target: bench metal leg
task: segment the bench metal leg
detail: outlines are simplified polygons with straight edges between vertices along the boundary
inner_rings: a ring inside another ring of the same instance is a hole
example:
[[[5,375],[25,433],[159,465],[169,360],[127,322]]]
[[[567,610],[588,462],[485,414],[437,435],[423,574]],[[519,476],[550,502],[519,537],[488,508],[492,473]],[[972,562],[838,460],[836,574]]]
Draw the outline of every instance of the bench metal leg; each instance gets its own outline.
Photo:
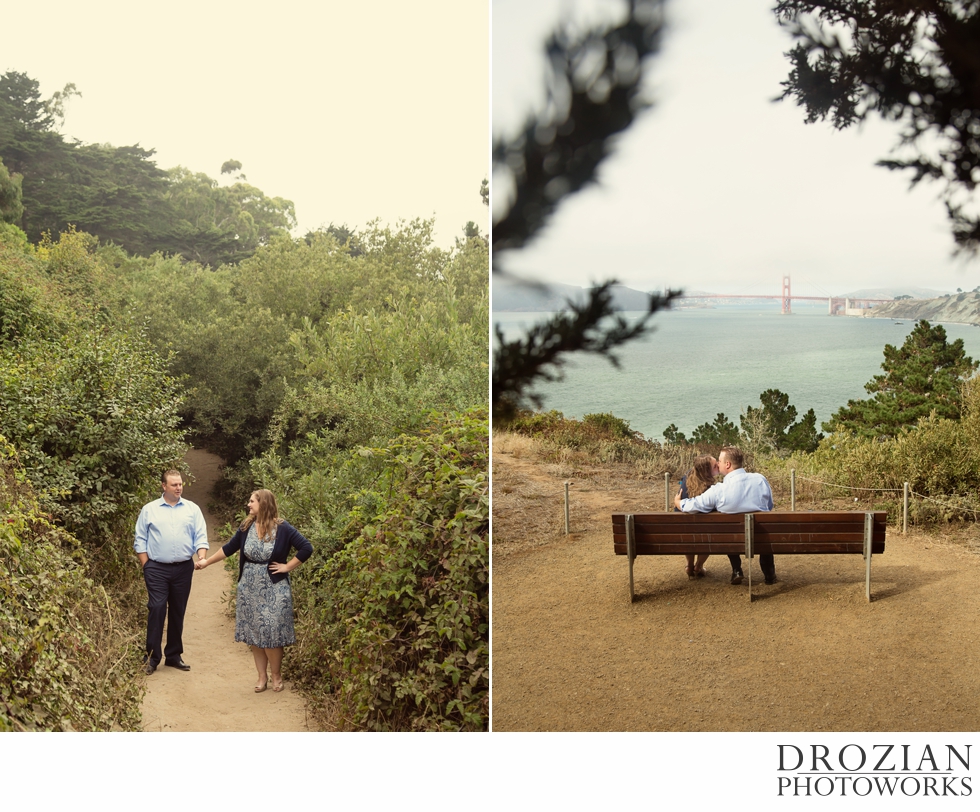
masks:
[[[629,564],[629,591],[630,601],[633,602],[635,597],[634,587],[633,566],[636,555],[635,531],[634,518],[632,514],[626,516],[627,555]]]
[[[874,514],[871,512],[865,512],[864,539],[864,555],[866,570],[866,593],[867,601],[870,603],[872,599],[871,594],[871,571],[872,545],[874,522]]]
[[[748,580],[749,601],[752,602],[753,598],[752,585],[752,568],[754,529],[754,514],[745,514],[744,518],[745,522],[745,528],[744,532],[745,544],[746,567]]]

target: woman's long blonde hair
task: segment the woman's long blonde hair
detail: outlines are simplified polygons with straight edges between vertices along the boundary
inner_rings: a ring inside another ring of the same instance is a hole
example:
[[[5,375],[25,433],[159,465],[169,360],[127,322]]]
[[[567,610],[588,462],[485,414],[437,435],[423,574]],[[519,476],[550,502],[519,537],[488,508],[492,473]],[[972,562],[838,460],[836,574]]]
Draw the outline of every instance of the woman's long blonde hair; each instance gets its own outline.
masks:
[[[253,492],[250,496],[255,496],[258,502],[258,510],[256,515],[249,514],[241,526],[241,530],[248,530],[252,523],[256,523],[256,529],[260,539],[266,538],[272,531],[274,527],[282,522],[278,515],[278,508],[276,500],[272,492],[266,489],[260,489]]]
[[[688,498],[692,498],[701,494],[714,484],[713,459],[712,455],[701,455],[694,460],[692,471],[688,473],[686,480],[686,487]]]

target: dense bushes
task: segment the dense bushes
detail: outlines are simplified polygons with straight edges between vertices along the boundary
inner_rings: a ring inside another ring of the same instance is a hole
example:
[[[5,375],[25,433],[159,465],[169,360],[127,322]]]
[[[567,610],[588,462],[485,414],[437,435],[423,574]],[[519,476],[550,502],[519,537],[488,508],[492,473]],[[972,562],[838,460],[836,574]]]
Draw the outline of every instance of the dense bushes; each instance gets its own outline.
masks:
[[[0,251],[4,283],[0,293],[0,316],[7,327],[7,339],[0,347],[0,426],[15,449],[45,511],[50,512],[70,533],[92,548],[131,530],[132,515],[162,471],[180,461],[185,447],[178,427],[181,396],[176,382],[166,372],[166,362],[156,355],[140,331],[115,325],[102,308],[108,270],[95,255],[95,243],[87,236],[70,231],[54,244],[48,240],[29,252]],[[109,544],[102,564],[129,557]]]
[[[77,565],[91,594],[104,595],[112,617],[133,609],[137,571],[131,564],[131,525],[152,484],[183,455],[183,430],[232,461],[232,489],[272,488],[285,515],[315,543],[318,556],[294,578],[299,636],[286,667],[303,677],[314,701],[337,692],[350,726],[377,729],[485,729],[488,725],[488,575],[487,434],[489,302],[487,244],[480,238],[462,240],[448,253],[431,245],[431,222],[417,221],[393,230],[373,225],[358,237],[356,251],[324,233],[303,240],[275,237],[246,262],[213,270],[158,255],[138,258],[72,231],[34,247],[0,244],[0,415],[43,509],[80,542]],[[126,661],[117,639],[109,652]],[[59,726],[49,714],[37,726]],[[121,624],[132,629],[132,613]]]
[[[70,231],[56,242],[44,239],[38,247],[0,244],[0,428],[5,435],[0,483],[0,545],[2,589],[0,635],[0,727],[16,729],[139,729],[138,647],[135,643],[141,608],[135,597],[140,586],[131,551],[134,511],[164,470],[180,459],[185,449],[177,428],[179,399],[176,383],[165,374],[165,362],[153,352],[139,331],[116,327],[105,311],[108,270],[96,256],[93,239]]]
[[[125,617],[114,616],[112,597],[87,576],[87,553],[78,541],[52,523],[49,516],[44,514],[18,462],[13,448],[0,436],[0,640],[0,730],[80,730],[139,729],[139,684],[136,674],[139,662]]]
[[[403,436],[381,448],[363,449],[355,456],[369,461],[379,472],[369,491],[360,493],[351,515],[350,540],[324,561],[307,568],[297,632],[302,641],[292,665],[308,685],[335,688],[351,725],[378,730],[482,730],[489,724],[489,619],[488,562],[489,524],[487,416],[483,409],[440,420],[417,436]]]
[[[327,233],[312,235],[309,241],[277,238],[239,266],[225,266],[213,271],[156,257],[133,262],[115,258],[124,281],[114,308],[144,326],[158,354],[173,352],[170,372],[188,383],[183,415],[196,439],[235,464],[263,454],[269,447],[269,423],[276,425],[275,446],[281,452],[304,433],[332,430],[332,439],[346,447],[411,430],[410,423],[430,408],[462,408],[487,400],[487,355],[489,310],[487,246],[479,239],[470,240],[448,253],[431,245],[431,221],[412,221],[396,231],[374,225],[359,235],[357,256]]]
[[[588,454],[603,462],[643,462],[661,472],[673,472],[683,461],[692,458],[692,449],[664,446],[655,441],[651,441],[629,428],[628,422],[608,413],[585,415],[581,421],[565,417],[561,412],[553,410],[544,414],[521,410],[506,426],[507,430],[519,434],[536,437],[554,460],[562,459],[569,449]]]

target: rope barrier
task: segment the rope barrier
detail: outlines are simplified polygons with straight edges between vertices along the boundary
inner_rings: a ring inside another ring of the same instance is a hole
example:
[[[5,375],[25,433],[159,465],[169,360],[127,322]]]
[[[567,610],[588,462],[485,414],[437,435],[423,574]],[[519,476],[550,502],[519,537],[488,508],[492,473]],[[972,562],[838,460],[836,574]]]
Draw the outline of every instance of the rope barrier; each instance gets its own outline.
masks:
[[[842,485],[837,483],[827,482],[803,476],[797,475],[797,478],[802,480],[832,487],[836,487],[844,489],[856,491],[876,492],[889,493],[887,492],[902,493],[903,489],[866,488]]]
[[[793,478],[824,486],[839,488],[845,490],[869,493],[904,493],[904,489],[890,488],[870,488],[850,486],[797,475],[794,470]],[[922,494],[909,489],[909,495],[934,504],[972,515],[975,521],[980,520],[980,510]],[[565,482],[561,490],[535,493],[536,498],[558,496],[563,498],[564,504],[564,529],[566,535],[570,533],[570,499],[569,488],[570,482]],[[669,498],[669,480],[665,480],[665,498]]]
[[[932,502],[936,504],[952,508],[959,511],[970,513],[975,517],[980,516],[980,511],[975,509],[949,502],[944,502],[938,499],[911,491],[912,495],[916,496],[925,501]]]

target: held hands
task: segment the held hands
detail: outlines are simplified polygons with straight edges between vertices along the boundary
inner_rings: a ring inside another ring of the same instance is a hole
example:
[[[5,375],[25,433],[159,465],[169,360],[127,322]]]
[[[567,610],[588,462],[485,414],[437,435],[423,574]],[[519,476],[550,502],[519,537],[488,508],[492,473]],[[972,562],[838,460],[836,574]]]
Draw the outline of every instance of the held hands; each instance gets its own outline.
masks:
[[[195,562],[195,570],[202,570],[208,566],[208,561],[205,559],[197,559]]]

